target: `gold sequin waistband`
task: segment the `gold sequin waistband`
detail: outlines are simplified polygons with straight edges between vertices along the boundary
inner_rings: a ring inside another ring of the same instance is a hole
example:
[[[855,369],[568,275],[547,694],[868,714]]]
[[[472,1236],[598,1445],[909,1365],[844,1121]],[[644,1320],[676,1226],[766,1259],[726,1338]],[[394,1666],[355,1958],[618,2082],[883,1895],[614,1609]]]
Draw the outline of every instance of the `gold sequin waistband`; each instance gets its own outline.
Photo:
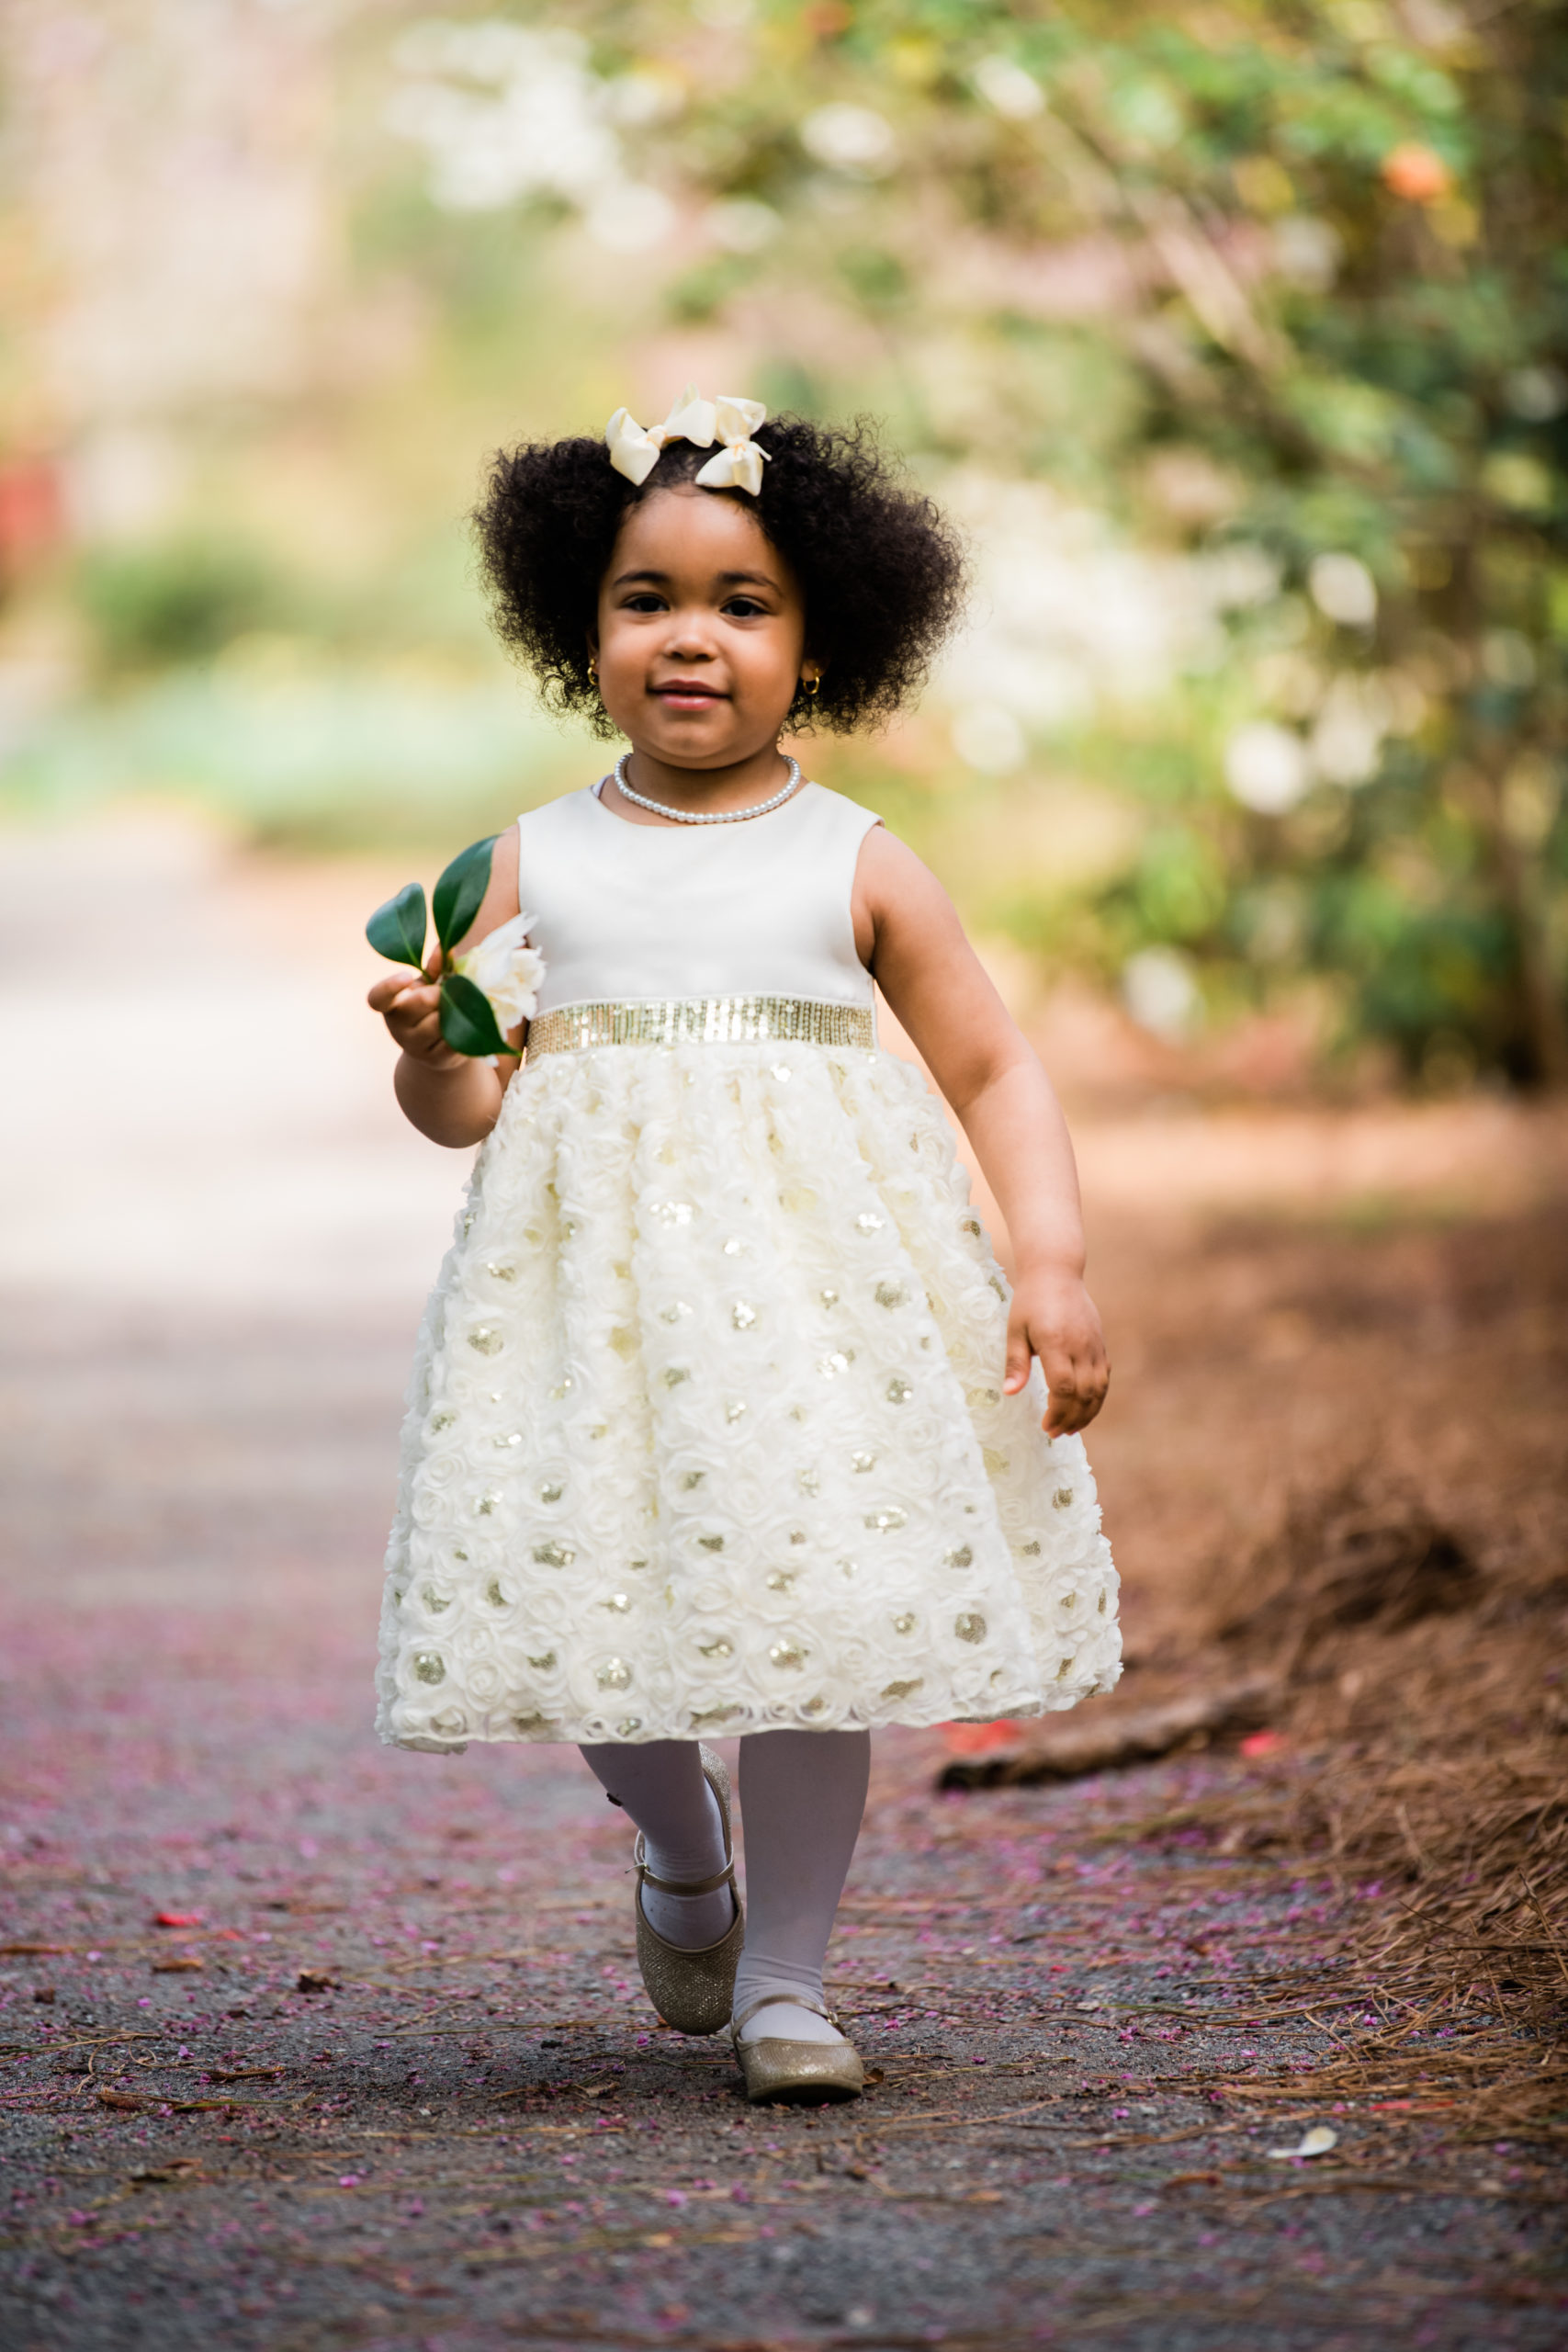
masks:
[[[871,1009],[783,996],[748,995],[718,998],[586,1002],[557,1008],[533,1020],[526,1039],[527,1057],[619,1045],[671,1046],[693,1043],[786,1042],[864,1049],[875,1047],[874,1016]]]

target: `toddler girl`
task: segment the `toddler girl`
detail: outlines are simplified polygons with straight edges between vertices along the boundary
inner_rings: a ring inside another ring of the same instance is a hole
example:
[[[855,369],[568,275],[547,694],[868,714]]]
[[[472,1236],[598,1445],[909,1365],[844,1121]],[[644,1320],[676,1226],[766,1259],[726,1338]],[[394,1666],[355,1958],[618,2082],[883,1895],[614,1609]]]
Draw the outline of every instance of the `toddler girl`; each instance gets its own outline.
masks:
[[[527,446],[497,459],[478,524],[501,634],[534,668],[548,701],[631,745],[603,781],[530,812],[499,840],[469,947],[510,922],[544,960],[536,1010],[499,1064],[460,1057],[441,1040],[435,987],[391,976],[369,992],[401,1050],[395,1085],[405,1115],[439,1144],[484,1147],[424,1323],[411,1394],[380,1647],[378,1730],[390,1743],[447,1752],[474,1740],[571,1741],[636,1827],[637,1957],[655,2007],[685,2032],[729,2030],[751,2099],[854,2097],[863,2070],[824,2001],[821,1967],[864,1805],[872,1726],[1038,1715],[1111,1687],[1120,1671],[1114,1578],[1080,1438],[1109,1381],[1100,1322],[1083,1284],[1084,1248],[1072,1151],[1047,1076],[1005,1012],[937,881],[871,812],[803,777],[779,741],[806,723],[844,730],[901,707],[958,612],[961,560],[941,515],[894,477],[866,437],[690,394],[653,433],[618,411],[605,437]],[[877,1048],[874,978],[965,1127],[1008,1223],[1016,1261],[1010,1292],[972,1208],[943,1114],[914,1068]],[[734,1886],[728,1777],[702,1734],[739,1735],[749,1917]]]

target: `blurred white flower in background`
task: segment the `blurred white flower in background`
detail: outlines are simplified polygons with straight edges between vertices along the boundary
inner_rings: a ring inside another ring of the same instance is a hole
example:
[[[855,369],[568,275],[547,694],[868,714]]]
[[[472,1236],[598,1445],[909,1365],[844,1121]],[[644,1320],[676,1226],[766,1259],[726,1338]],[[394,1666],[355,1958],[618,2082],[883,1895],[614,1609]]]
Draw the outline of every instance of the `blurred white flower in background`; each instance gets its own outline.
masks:
[[[882,115],[870,108],[844,102],[821,107],[805,118],[800,130],[801,141],[815,160],[840,172],[866,177],[881,176],[892,169],[897,162],[897,144],[892,127]]]
[[[1224,760],[1225,780],[1232,796],[1244,806],[1260,814],[1275,816],[1288,812],[1303,796],[1312,778],[1307,747],[1296,732],[1271,720],[1254,720],[1239,728],[1226,743]]]
[[[1376,618],[1379,595],[1371,574],[1360,559],[1348,553],[1323,553],[1313,560],[1308,571],[1308,589],[1313,600],[1325,616],[1338,625],[1349,628],[1369,628]]]
[[[1351,789],[1371,780],[1380,764],[1382,743],[1393,716],[1388,693],[1376,677],[1364,678],[1342,673],[1330,681],[1311,734],[1311,758],[1317,774],[1325,780]]]
[[[998,706],[1027,729],[1057,729],[1083,722],[1102,704],[1129,707],[1164,692],[1177,673],[1212,661],[1219,611],[1249,599],[1276,576],[1269,559],[1238,548],[1204,560],[1147,552],[1117,540],[1101,515],[1070,505],[1043,485],[970,475],[950,481],[946,497],[973,541],[976,582],[972,621],[942,666],[938,683],[942,700],[955,715],[983,705]]]
[[[704,215],[704,223],[717,243],[731,253],[750,254],[761,250],[776,236],[783,223],[776,209],[758,198],[734,198],[714,202]]]
[[[670,234],[676,209],[660,191],[633,180],[626,169],[615,125],[657,120],[679,105],[679,95],[645,74],[606,81],[592,72],[587,43],[575,32],[487,19],[467,24],[431,20],[410,27],[395,45],[394,62],[405,78],[386,108],[389,128],[427,151],[432,200],[453,212],[495,210],[531,196],[555,196],[581,208],[590,235],[607,251],[629,254],[647,250]]]
[[[606,81],[602,85],[604,107],[609,119],[621,126],[638,127],[668,121],[680,113],[684,106],[684,92],[672,74],[637,70]]]
[[[982,60],[975,68],[972,78],[976,91],[1000,116],[1014,120],[1025,120],[1039,115],[1045,107],[1044,93],[1033,76],[1010,58],[993,54]]]
[[[1189,1037],[1199,1024],[1201,1010],[1201,996],[1189,960],[1174,948],[1152,945],[1132,956],[1122,973],[1122,994],[1128,1012],[1138,1025],[1168,1042],[1176,1043]]]
[[[1523,368],[1511,372],[1505,379],[1504,391],[1506,402],[1513,414],[1530,422],[1548,423],[1568,408],[1568,376],[1556,367],[1547,364]]]
[[[1023,731],[1016,717],[1003,705],[992,702],[976,702],[962,706],[953,718],[951,731],[954,749],[968,766],[983,774],[1001,775],[1013,772],[1023,763],[1027,747]]]
[[[587,207],[583,219],[591,237],[607,252],[631,254],[645,251],[660,243],[671,232],[677,217],[674,204],[655,187],[627,181],[607,188]]]

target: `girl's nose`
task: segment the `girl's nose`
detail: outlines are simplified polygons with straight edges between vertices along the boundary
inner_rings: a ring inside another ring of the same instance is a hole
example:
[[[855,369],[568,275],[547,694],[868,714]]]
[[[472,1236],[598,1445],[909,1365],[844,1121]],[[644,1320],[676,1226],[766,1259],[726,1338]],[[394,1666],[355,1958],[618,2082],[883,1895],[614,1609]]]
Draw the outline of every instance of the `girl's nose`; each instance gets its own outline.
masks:
[[[705,616],[694,613],[678,613],[672,616],[671,631],[666,644],[666,651],[683,659],[705,660],[714,658],[715,648],[711,626]]]

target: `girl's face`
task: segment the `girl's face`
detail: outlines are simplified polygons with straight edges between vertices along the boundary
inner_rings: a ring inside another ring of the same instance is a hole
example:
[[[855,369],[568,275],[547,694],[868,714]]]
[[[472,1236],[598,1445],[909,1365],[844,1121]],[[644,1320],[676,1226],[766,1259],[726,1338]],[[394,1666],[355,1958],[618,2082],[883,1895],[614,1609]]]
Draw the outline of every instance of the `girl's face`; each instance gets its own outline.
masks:
[[[711,771],[746,761],[775,742],[802,674],[806,616],[799,583],[739,499],[685,486],[654,492],[629,509],[601,585],[594,645],[602,699],[611,718],[638,751],[672,766]]]

